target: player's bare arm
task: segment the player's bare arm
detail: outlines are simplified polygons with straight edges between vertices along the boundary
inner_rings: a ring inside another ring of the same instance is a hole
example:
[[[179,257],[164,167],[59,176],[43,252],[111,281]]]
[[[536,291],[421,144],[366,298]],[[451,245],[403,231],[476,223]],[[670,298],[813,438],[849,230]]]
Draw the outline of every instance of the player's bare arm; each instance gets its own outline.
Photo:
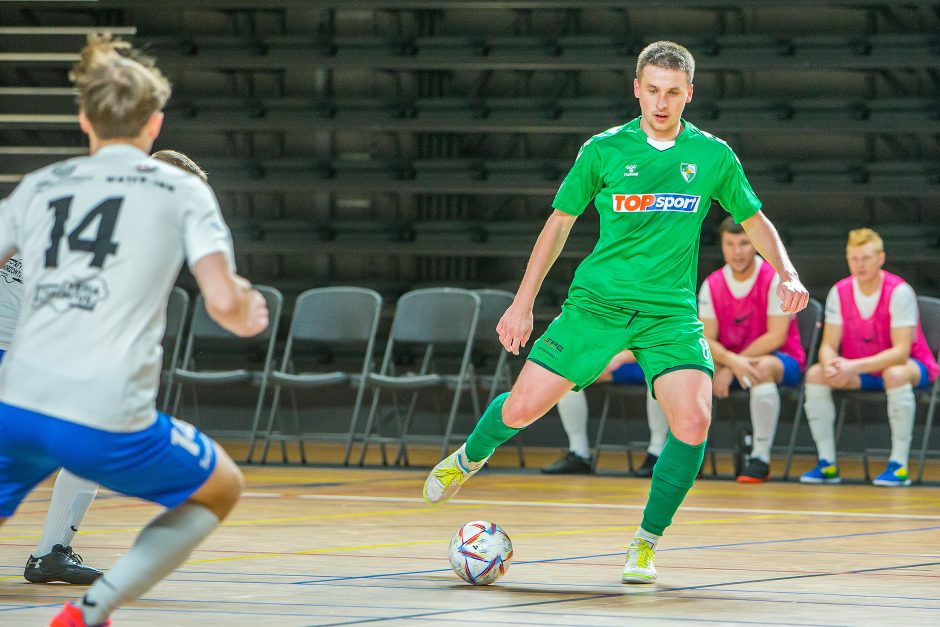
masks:
[[[808,303],[809,297],[808,292],[801,282],[796,271],[774,226],[766,217],[761,210],[741,223],[754,246],[764,259],[770,263],[780,276],[780,282],[777,288],[777,294],[782,302],[781,311],[788,313],[796,313],[805,308]]]
[[[845,359],[842,363],[842,369],[850,371],[853,375],[858,374],[879,372],[890,366],[901,365],[905,364],[910,356],[914,338],[915,327],[899,327],[891,329],[892,347],[871,356],[855,359]]]
[[[749,358],[729,350],[718,341],[719,326],[717,320],[705,318],[701,320],[704,326],[703,333],[709,344],[713,359],[718,366],[730,370],[743,388],[749,388],[752,382],[759,380],[759,373],[754,362]],[[718,378],[719,373],[715,372],[718,386],[712,385],[719,399],[727,396],[727,389],[721,389],[731,382],[725,374]]]
[[[533,327],[533,304],[545,277],[563,248],[572,227],[578,217],[555,209],[547,220],[533,248],[521,283],[513,303],[502,316],[496,328],[501,343],[508,352],[518,355],[520,347],[525,346]]]
[[[264,331],[268,325],[268,312],[265,299],[247,280],[231,272],[225,254],[220,252],[207,255],[197,261],[192,270],[206,302],[206,310],[214,320],[229,331],[241,337],[251,337]]]
[[[791,318],[788,316],[768,316],[767,321],[767,329],[765,333],[755,338],[753,342],[745,347],[740,354],[745,357],[757,357],[763,355],[767,355],[781,348],[786,340]]]

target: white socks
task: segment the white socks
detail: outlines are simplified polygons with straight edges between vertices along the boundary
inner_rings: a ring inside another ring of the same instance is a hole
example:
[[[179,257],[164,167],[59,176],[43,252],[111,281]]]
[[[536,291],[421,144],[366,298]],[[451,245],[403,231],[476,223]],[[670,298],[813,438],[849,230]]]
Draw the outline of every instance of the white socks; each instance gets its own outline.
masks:
[[[34,555],[38,557],[46,555],[51,552],[54,545],[70,546],[78,527],[86,514],[97,493],[97,484],[81,478],[62,468],[56,479],[49,508],[39,544]]]
[[[588,406],[585,391],[568,391],[557,404],[557,409],[569,441],[569,450],[584,459],[590,459],[590,449],[588,441]]]
[[[887,401],[887,412],[890,426],[892,443],[890,460],[899,463],[903,466],[907,466],[910,452],[916,409],[916,402],[912,384],[906,384],[886,391]]]
[[[777,385],[771,381],[751,387],[749,397],[750,412],[753,431],[753,443],[751,456],[769,464],[771,455],[771,450],[776,432],[780,409],[780,398]]]
[[[657,546],[659,539],[660,541],[661,536],[653,534],[643,529],[642,527],[638,527],[633,539],[640,539],[644,540],[650,544],[654,550]]]
[[[805,387],[805,400],[804,407],[807,418],[816,447],[819,459],[832,463],[836,463],[836,451],[834,430],[836,415],[836,411],[830,387],[824,385],[807,383]]]
[[[79,605],[83,611],[85,623],[89,625],[97,625],[105,622],[110,614],[121,604],[138,598],[183,563],[191,553],[218,525],[220,521],[212,511],[200,504],[186,502],[173,509],[167,510],[152,520],[140,533],[132,549],[127,553],[104,575],[91,586]]]
[[[659,457],[666,442],[668,430],[668,425],[666,417],[658,401],[654,399],[651,392],[647,389],[647,399],[646,403],[648,423],[650,431],[650,439],[647,451],[649,454]]]

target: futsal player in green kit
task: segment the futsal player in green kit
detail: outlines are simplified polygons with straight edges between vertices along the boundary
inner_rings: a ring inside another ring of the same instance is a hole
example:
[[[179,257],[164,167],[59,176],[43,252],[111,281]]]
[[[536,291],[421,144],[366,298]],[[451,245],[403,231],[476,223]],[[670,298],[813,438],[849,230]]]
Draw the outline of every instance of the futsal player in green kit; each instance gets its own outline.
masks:
[[[554,209],[536,242],[518,293],[496,327],[503,347],[516,355],[526,343],[533,328],[533,302],[544,278],[563,246],[574,222],[592,200],[600,216],[600,235],[594,250],[578,267],[561,313],[535,343],[511,392],[493,399],[464,445],[437,465],[426,479],[423,498],[432,505],[452,498],[466,480],[479,470],[497,447],[546,413],[566,392],[589,386],[617,352],[631,348],[666,416],[671,431],[654,469],[643,520],[628,548],[622,579],[623,583],[654,583],[654,550],[695,479],[702,462],[711,413],[713,361],[697,315],[696,274],[701,225],[714,198],[742,225],[756,248],[781,276],[778,291],[784,312],[795,313],[806,307],[808,297],[773,225],[767,220],[734,152],[725,142],[681,119],[685,105],[692,100],[694,59],[686,48],[663,40],[646,47],[638,57],[634,90],[642,111],[639,118],[594,136],[584,144],[552,203]]]

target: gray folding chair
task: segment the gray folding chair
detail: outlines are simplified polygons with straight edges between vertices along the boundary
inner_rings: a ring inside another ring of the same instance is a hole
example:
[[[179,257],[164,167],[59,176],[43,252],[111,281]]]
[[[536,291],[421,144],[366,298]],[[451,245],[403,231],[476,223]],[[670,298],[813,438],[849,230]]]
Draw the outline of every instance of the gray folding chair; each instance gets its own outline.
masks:
[[[366,375],[372,370],[375,338],[381,313],[382,297],[374,290],[355,287],[329,287],[306,290],[297,298],[280,368],[273,371],[270,378],[273,388],[273,400],[265,432],[261,461],[266,463],[270,443],[278,440],[281,444],[283,461],[288,462],[285,441],[293,440],[298,443],[302,463],[308,463],[304,443],[308,440],[341,441],[346,445],[343,463],[348,464],[364,396]],[[317,390],[339,386],[346,387],[352,382],[355,389],[355,400],[347,432],[341,433],[317,431],[307,432],[300,429],[295,390]],[[334,353],[351,350],[359,367],[357,372],[339,371],[309,371],[297,372],[297,363],[312,353],[322,355],[325,350]],[[276,433],[272,432],[276,417],[284,424],[280,411],[282,391],[290,392],[293,404],[294,434],[287,434],[282,428]]]
[[[605,444],[603,438],[607,425],[611,403],[615,397],[620,401],[621,413],[626,423],[625,401],[630,398],[637,399],[645,399],[647,394],[647,385],[612,383],[602,383],[598,387],[604,388],[604,400],[598,425],[591,465],[591,472],[596,473],[601,452],[626,452],[629,472],[633,472],[635,468],[633,462],[632,453],[636,450],[645,450],[648,441],[631,440],[624,444]]]
[[[478,416],[482,415],[481,409],[485,408],[498,394],[510,389],[514,381],[513,373],[509,363],[510,354],[500,343],[495,329],[499,321],[514,299],[514,293],[505,290],[487,289],[474,290],[481,300],[479,317],[474,340],[474,361],[478,363],[487,363],[495,357],[495,363],[491,374],[482,374],[480,368],[474,367],[477,384],[471,387],[474,411]],[[520,467],[525,467],[525,459],[521,432],[512,439],[516,447]],[[486,391],[485,403],[479,404],[479,391]]]
[[[172,289],[167,300],[165,330],[162,345],[164,359],[161,375],[161,383],[163,387],[163,399],[161,405],[161,411],[166,412],[170,409],[170,403],[174,382],[174,370],[178,365],[184,334],[184,328],[189,306],[190,297],[186,291],[177,286]]]
[[[940,299],[936,298],[921,296],[918,301],[922,330],[928,345],[935,354],[938,361],[940,361]],[[919,402],[928,404],[924,433],[919,457],[917,483],[922,483],[928,452],[929,439],[938,402],[940,398],[940,376],[938,376],[928,391],[918,391],[917,395]],[[940,451],[933,451],[933,455],[940,455]]]
[[[441,442],[442,457],[447,454],[463,390],[472,383],[470,359],[479,315],[480,297],[471,291],[457,288],[433,288],[410,291],[398,300],[384,356],[378,373],[369,373],[365,379],[366,385],[373,389],[373,400],[364,431],[359,464],[363,465],[370,442],[381,443],[383,463],[388,464],[384,444],[397,443],[399,447],[396,463],[407,463],[407,443],[417,441]],[[452,393],[450,410],[443,428],[443,436],[419,436],[408,433],[416,411],[419,395],[423,391],[446,391],[450,386]],[[389,437],[373,433],[379,411],[380,396],[384,390],[392,393],[394,407],[392,411],[399,432]],[[414,373],[396,374],[393,359],[394,351],[405,344],[424,351],[418,372]],[[450,373],[443,373],[447,349],[459,351],[454,357],[460,364]],[[399,393],[410,393],[411,398],[404,416],[400,411],[398,397]]]
[[[265,297],[269,311],[270,322],[268,328],[260,334],[251,338],[241,338],[220,327],[206,312],[204,299],[201,294],[197,297],[181,366],[173,370],[174,383],[181,388],[174,402],[174,415],[178,411],[182,396],[182,387],[189,387],[193,395],[194,416],[198,422],[198,395],[196,391],[199,387],[214,387],[244,383],[257,383],[259,389],[250,430],[215,430],[214,434],[229,437],[247,437],[250,443],[246,461],[250,462],[257,438],[261,413],[272,367],[275,342],[284,299],[276,288],[256,284],[255,288]],[[234,361],[242,363],[251,362],[248,367],[232,368],[220,368]],[[210,362],[210,367],[202,368],[203,356],[215,353],[215,359],[208,357],[203,361]]]

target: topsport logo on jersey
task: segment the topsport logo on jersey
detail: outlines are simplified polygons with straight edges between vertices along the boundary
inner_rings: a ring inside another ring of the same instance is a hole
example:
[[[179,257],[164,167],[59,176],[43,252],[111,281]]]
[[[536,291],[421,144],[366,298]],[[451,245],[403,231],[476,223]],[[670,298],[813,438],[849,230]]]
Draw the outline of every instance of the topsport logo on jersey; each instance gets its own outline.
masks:
[[[660,193],[656,194],[612,194],[613,211],[623,213],[651,211],[665,211],[691,213],[695,213],[699,207],[701,196],[671,193]]]

